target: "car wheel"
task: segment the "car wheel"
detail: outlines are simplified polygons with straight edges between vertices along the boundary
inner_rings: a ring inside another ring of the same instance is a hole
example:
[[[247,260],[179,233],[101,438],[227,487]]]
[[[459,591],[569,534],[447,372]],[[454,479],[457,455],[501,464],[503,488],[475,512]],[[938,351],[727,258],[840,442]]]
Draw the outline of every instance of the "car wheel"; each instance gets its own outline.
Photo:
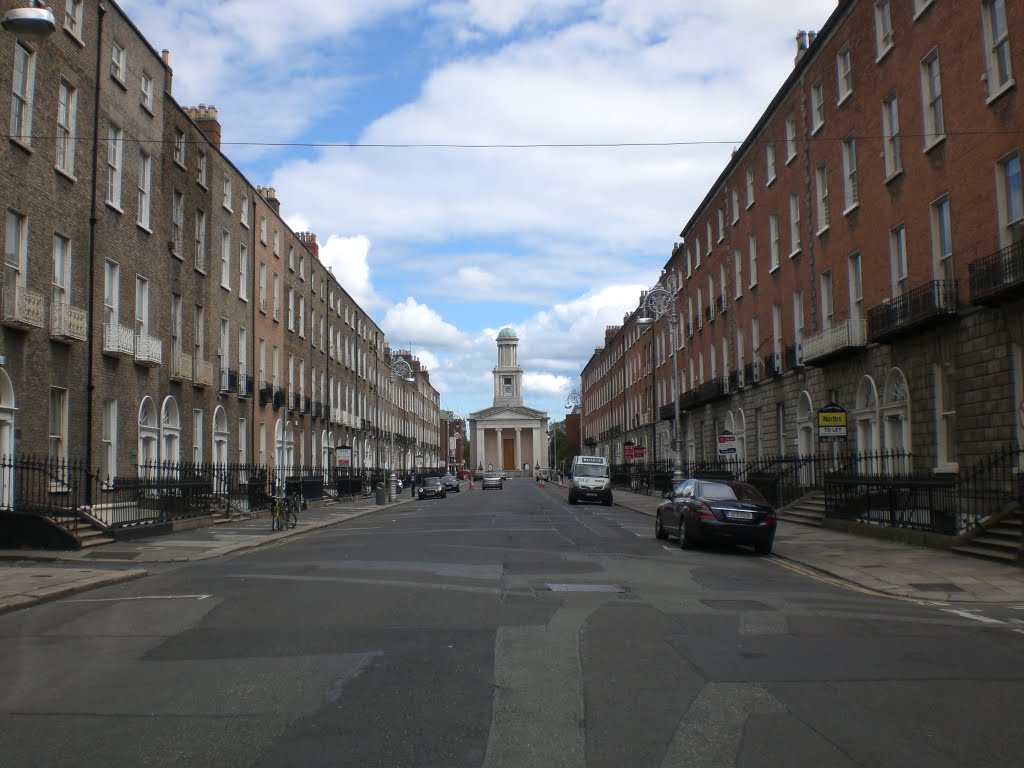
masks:
[[[577,500],[575,496],[571,493],[568,496],[568,502],[573,505],[577,504]]]
[[[422,493],[421,492],[418,496],[419,501],[420,500],[423,500],[424,497]]]
[[[655,535],[656,539],[662,540],[667,538],[668,534],[664,529],[662,524],[662,520],[660,511],[656,514],[655,523]]]
[[[679,540],[680,548],[685,549],[692,549],[697,543],[695,538],[687,528],[684,517],[680,516],[680,527]]]
[[[760,555],[769,555],[772,553],[773,545],[773,540],[770,540],[756,544],[754,547],[755,552]]]

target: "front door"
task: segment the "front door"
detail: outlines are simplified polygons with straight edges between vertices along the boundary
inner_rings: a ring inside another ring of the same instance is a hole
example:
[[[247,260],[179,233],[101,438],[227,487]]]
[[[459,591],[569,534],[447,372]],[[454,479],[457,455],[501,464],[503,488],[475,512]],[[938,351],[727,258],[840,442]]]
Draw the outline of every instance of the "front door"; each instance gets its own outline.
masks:
[[[515,442],[514,438],[504,438],[502,446],[502,461],[501,468],[506,469],[510,469],[515,467]]]

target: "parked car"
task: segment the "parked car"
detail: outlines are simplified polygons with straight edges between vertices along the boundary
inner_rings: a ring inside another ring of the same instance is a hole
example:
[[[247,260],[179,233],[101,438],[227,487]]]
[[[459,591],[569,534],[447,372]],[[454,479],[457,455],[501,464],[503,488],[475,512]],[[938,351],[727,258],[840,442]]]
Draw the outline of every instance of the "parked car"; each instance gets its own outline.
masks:
[[[458,478],[453,475],[446,475],[441,477],[441,480],[446,490],[447,491],[460,492],[460,487]]]
[[[499,472],[486,472],[483,476],[481,489],[485,490],[489,488],[503,489],[503,478]]]
[[[777,523],[775,511],[755,487],[745,482],[691,478],[682,482],[666,494],[657,510],[655,520],[655,537],[662,540],[671,535],[678,536],[681,548],[688,548],[706,541],[719,540],[752,546],[759,554],[771,554]]]
[[[482,470],[477,470],[474,474],[474,480],[477,481],[482,481],[483,477],[483,473],[484,474]]]
[[[499,474],[502,481],[507,480],[507,474],[506,470],[501,470]]]
[[[472,475],[471,471],[467,469],[458,470],[456,477],[460,480],[465,480],[469,479]]]
[[[446,489],[440,477],[425,477],[420,480],[417,495],[420,500],[427,498],[446,498]]]

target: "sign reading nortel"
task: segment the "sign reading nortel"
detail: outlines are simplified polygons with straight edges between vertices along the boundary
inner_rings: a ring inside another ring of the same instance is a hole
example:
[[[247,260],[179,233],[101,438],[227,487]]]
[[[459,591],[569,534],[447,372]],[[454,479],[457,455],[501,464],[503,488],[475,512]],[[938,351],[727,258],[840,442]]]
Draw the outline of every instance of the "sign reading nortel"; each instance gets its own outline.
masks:
[[[848,415],[846,410],[834,403],[829,403],[820,410],[817,414],[818,440],[824,442],[839,442],[847,440]]]

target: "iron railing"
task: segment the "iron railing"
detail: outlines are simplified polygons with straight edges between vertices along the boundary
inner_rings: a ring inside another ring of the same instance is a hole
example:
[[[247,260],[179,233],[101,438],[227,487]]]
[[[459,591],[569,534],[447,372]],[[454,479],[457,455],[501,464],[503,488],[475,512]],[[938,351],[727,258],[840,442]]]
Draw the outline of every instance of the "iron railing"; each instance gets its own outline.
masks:
[[[1024,240],[999,250],[989,255],[976,260],[969,265],[970,296],[973,303],[986,305],[997,304],[1000,300],[1012,298],[1024,292]]]
[[[910,290],[879,306],[870,309],[867,314],[868,339],[873,342],[884,342],[936,319],[958,315],[959,308],[958,280],[935,280]]]

